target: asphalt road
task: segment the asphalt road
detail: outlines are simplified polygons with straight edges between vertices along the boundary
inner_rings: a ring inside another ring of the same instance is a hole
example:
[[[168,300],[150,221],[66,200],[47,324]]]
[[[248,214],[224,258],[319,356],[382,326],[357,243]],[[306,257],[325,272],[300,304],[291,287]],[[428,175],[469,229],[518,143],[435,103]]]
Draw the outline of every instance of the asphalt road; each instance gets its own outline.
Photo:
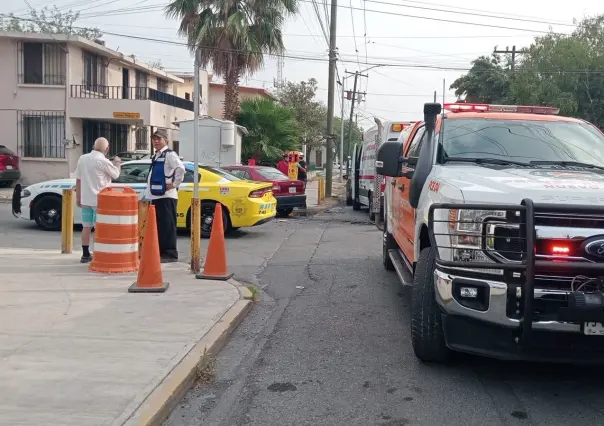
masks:
[[[395,275],[384,270],[381,264],[381,233],[366,223],[365,215],[340,208],[317,218],[298,222],[280,248],[269,260],[259,276],[261,299],[217,359],[214,382],[199,385],[189,393],[164,426],[299,425],[390,425],[464,425],[566,425],[604,425],[604,412],[600,399],[604,395],[602,370],[567,366],[503,362],[463,355],[458,355],[452,365],[424,365],[414,357],[410,343],[409,290],[401,287]]]
[[[381,265],[381,233],[367,223],[366,214],[353,212],[348,208],[337,207],[320,216],[279,221],[241,232],[227,241],[230,268],[244,281],[260,283],[260,299],[217,359],[214,380],[194,387],[171,415],[165,426],[304,425],[390,425],[461,425],[519,425],[578,426],[604,424],[602,369],[568,366],[502,362],[459,354],[450,366],[424,365],[414,357],[410,343],[409,290],[401,287],[395,275],[384,270]],[[9,206],[0,204],[0,247],[59,248],[60,234],[38,231],[33,224],[12,218]],[[188,255],[188,236],[182,235],[179,242],[183,258]]]

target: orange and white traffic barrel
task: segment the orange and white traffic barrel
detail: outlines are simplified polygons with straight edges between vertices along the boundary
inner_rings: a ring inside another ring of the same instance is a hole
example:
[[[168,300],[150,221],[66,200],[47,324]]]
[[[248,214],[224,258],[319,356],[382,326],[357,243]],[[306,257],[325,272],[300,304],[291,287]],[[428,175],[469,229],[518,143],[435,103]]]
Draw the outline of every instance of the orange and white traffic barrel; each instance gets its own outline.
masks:
[[[139,266],[138,245],[138,195],[133,189],[126,187],[109,187],[104,189],[98,194],[98,198],[93,253],[93,259],[89,267],[90,271],[105,273],[124,273],[137,271]]]

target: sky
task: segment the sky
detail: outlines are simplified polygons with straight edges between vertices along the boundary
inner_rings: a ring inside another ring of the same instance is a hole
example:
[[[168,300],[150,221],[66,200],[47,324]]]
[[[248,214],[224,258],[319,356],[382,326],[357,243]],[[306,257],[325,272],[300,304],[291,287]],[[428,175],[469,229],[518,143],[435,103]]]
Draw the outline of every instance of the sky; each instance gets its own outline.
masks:
[[[369,70],[359,80],[359,90],[366,93],[363,101],[355,106],[359,124],[365,128],[373,126],[373,117],[389,120],[413,121],[421,119],[423,103],[433,101],[435,90],[439,101],[443,101],[443,82],[445,102],[453,102],[456,98],[449,85],[471,67],[471,61],[480,55],[490,55],[496,45],[499,49],[528,47],[534,38],[547,32],[570,33],[574,29],[573,21],[604,12],[597,0],[575,0],[569,3],[541,0],[509,0],[505,1],[447,0],[423,1],[391,0],[338,0],[337,22],[338,77],[350,76],[346,72]],[[160,60],[167,71],[193,72],[193,60],[176,31],[179,22],[165,18],[163,9],[169,1],[153,0],[3,0],[0,13],[13,13],[17,16],[28,17],[29,5],[36,9],[55,5],[62,11],[74,10],[81,13],[76,26],[99,27],[108,47],[149,62]],[[299,0],[300,9],[298,14],[289,18],[283,31],[285,47],[283,77],[286,81],[297,82],[315,78],[318,82],[318,98],[327,104],[328,70],[328,47],[330,3],[325,0]],[[242,85],[274,89],[273,83],[277,75],[277,58],[267,56],[262,70],[242,80]],[[335,102],[336,116],[341,112],[341,88],[338,84]],[[350,101],[344,101],[344,116],[349,117]],[[352,90],[353,78],[345,78],[346,89]]]

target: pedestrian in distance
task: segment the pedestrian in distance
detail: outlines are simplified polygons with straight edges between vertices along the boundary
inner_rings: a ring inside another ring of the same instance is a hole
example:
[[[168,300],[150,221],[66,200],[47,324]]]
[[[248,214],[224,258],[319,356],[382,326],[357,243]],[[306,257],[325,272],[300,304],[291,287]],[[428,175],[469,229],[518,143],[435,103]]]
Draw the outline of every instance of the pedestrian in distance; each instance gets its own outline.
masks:
[[[81,210],[83,228],[81,233],[82,249],[81,263],[88,263],[93,259],[89,249],[90,245],[91,233],[96,221],[97,197],[99,192],[110,185],[112,180],[119,178],[121,167],[121,160],[116,156],[111,162],[106,156],[109,151],[109,141],[102,137],[95,140],[92,152],[82,155],[78,160],[74,174],[76,179],[76,204]]]
[[[145,197],[155,206],[160,254],[162,263],[174,262],[178,261],[177,238],[177,209],[178,193],[177,189],[183,181],[185,173],[185,168],[177,153],[168,147],[167,132],[159,128],[152,136],[152,143],[155,150],[149,172]]]
[[[297,165],[298,169],[298,180],[302,181],[304,184],[304,190],[306,189],[307,181],[307,164],[304,159],[304,155],[302,153],[299,157],[299,161]]]
[[[284,174],[288,176],[289,170],[288,154],[284,153],[281,160],[278,162],[276,168]]]

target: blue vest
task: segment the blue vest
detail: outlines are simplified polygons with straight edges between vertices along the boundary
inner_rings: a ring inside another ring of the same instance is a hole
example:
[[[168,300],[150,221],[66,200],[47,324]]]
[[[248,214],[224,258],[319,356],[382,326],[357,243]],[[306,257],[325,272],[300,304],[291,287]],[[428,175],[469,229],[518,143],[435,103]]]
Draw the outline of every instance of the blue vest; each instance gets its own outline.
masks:
[[[153,160],[150,169],[150,191],[151,195],[156,196],[161,196],[165,195],[166,189],[166,178],[173,179],[174,177],[174,173],[170,176],[165,176],[165,163],[166,155],[173,150],[167,148],[162,154]]]

